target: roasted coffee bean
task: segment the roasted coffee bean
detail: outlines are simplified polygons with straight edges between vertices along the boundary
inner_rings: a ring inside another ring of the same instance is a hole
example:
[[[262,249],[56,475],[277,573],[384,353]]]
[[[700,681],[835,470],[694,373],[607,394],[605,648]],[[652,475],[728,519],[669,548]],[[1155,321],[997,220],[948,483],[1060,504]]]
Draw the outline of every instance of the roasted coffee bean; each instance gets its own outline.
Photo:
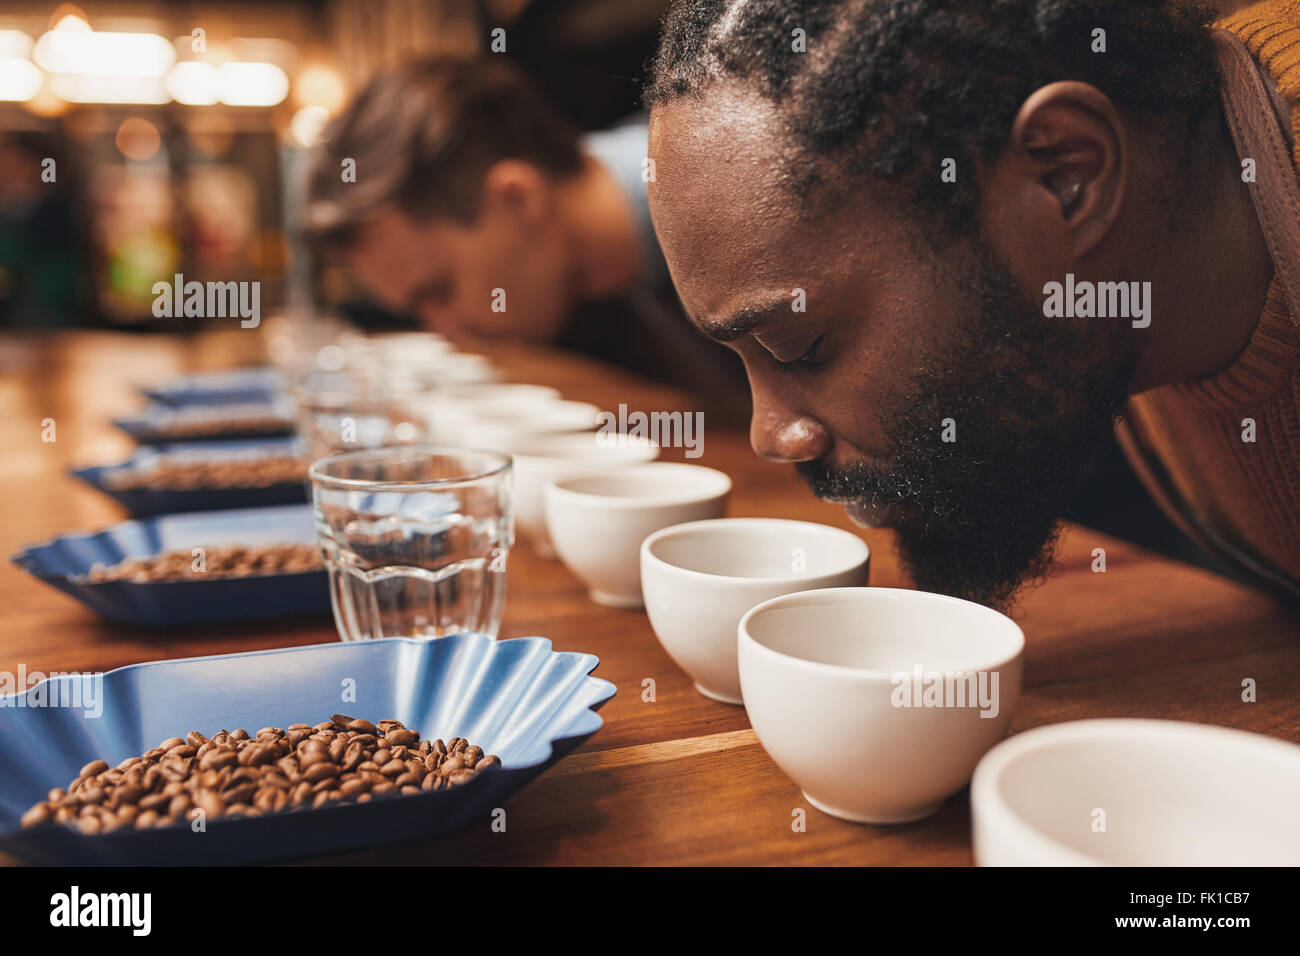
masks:
[[[390,747],[401,746],[413,746],[418,743],[419,736],[416,732],[404,729],[390,729],[385,734],[385,740]]]
[[[238,761],[238,754],[233,749],[229,750],[215,750],[208,753],[200,762],[201,769],[208,770],[216,770],[233,765]]]
[[[135,804],[140,802],[144,793],[140,785],[126,784],[117,787],[110,793],[106,805],[114,809],[123,804]]]
[[[300,753],[298,760],[300,768],[304,774],[313,766],[323,763],[332,763],[329,755],[327,751],[306,751]]]
[[[345,772],[353,770],[362,762],[364,755],[364,747],[360,742],[353,740],[348,745],[343,752],[340,766]]]
[[[126,826],[141,829],[184,824],[199,809],[210,819],[248,817],[348,801],[360,803],[379,798],[440,790],[465,784],[480,773],[500,766],[500,760],[461,738],[424,740],[395,720],[370,721],[339,714],[319,725],[290,724],[288,731],[268,725],[251,737],[245,729],[221,730],[209,738],[197,731],[166,739],[140,757],[129,758],[111,770],[103,759],[88,763],[66,789],[56,788],[21,817],[23,827],[70,823],[86,834],[108,833]]]
[[[136,817],[134,821],[135,828],[140,829],[146,829],[154,826],[159,820],[163,819],[155,810],[145,810]]]
[[[251,800],[258,788],[256,784],[252,783],[243,783],[223,791],[222,798],[232,804],[243,803]]]
[[[340,773],[338,766],[326,760],[313,764],[304,771],[303,779],[309,782],[315,783],[320,781],[337,777]]]
[[[464,767],[464,758],[459,754],[453,754],[446,759],[439,768],[439,772],[445,775],[458,771]]]

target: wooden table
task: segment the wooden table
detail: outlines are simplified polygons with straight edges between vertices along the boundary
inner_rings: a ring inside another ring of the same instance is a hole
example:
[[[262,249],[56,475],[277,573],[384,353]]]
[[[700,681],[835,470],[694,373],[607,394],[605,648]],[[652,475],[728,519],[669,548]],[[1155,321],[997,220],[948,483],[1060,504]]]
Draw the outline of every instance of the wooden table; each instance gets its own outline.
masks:
[[[807,832],[792,832],[792,810],[804,804],[797,786],[773,764],[755,738],[743,709],[705,699],[660,648],[643,613],[597,607],[562,565],[539,559],[524,541],[511,554],[509,596],[501,636],[544,635],[559,649],[592,652],[602,659],[597,674],[617,684],[620,692],[601,711],[605,726],[586,744],[510,800],[506,833],[472,825],[447,838],[334,858],[339,863],[642,864],[971,864],[969,799],[963,790],[927,821],[887,829],[846,824],[807,807]],[[1063,536],[1059,574],[1024,597],[1017,618],[1027,634],[1025,686],[1012,731],[1088,717],[1176,718],[1242,728],[1300,742],[1300,614],[1270,596],[1076,526]],[[0,338],[0,499],[5,502],[0,542],[3,555],[64,532],[108,525],[124,517],[114,503],[66,475],[68,465],[120,460],[133,448],[107,421],[140,406],[133,385],[188,371],[257,361],[262,346],[256,333],[231,331],[188,340],[74,333],[35,343]],[[108,622],[5,562],[0,568],[0,670],[105,670],[141,661],[322,642],[335,638],[329,618],[223,625],[160,633]],[[753,454],[742,429],[722,427],[706,418],[703,463],[726,471],[735,480],[730,515],[787,517],[852,528],[839,507],[815,500],[788,467],[765,463]],[[570,398],[644,411],[693,409],[686,396],[596,363],[538,350],[502,348],[491,351],[510,379],[556,385]],[[872,548],[871,584],[905,586],[888,531],[861,532]],[[1242,703],[1240,686],[1247,676],[1258,681],[1258,703]],[[56,420],[57,442],[41,442],[42,419]],[[1106,548],[1107,572],[1090,570],[1095,547]],[[655,681],[655,700],[642,699],[646,679]]]

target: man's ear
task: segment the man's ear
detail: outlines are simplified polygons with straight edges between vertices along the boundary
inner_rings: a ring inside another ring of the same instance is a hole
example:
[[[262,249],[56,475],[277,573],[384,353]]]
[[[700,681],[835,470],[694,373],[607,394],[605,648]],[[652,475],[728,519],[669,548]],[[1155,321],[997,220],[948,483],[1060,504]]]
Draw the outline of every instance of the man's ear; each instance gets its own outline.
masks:
[[[483,189],[484,206],[501,211],[530,225],[542,224],[550,215],[554,201],[552,183],[545,173],[534,165],[518,159],[504,159],[496,162],[488,170],[484,178]]]
[[[1066,231],[1075,258],[1083,258],[1105,235],[1121,210],[1128,175],[1126,131],[1110,98],[1091,85],[1075,81],[1061,81],[1039,88],[1024,101],[1014,120],[1005,157],[1033,179],[1028,184],[1033,212],[1056,218],[1058,227]]]

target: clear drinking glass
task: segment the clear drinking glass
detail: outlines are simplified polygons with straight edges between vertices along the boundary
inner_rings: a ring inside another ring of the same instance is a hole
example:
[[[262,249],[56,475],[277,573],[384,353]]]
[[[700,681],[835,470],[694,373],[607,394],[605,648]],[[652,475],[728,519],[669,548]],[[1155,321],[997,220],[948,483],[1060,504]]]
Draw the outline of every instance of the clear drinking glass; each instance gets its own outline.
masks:
[[[317,461],[310,468],[316,527],[329,575],[334,615],[342,640],[359,640],[394,636],[433,638],[469,630],[496,637],[506,594],[506,561],[513,538],[510,457],[497,452],[422,446],[345,453]]]
[[[429,443],[428,405],[435,386],[430,378],[401,377],[372,370],[347,369],[338,371],[311,371],[300,379],[295,390],[299,416],[299,434],[312,461],[343,452]]]

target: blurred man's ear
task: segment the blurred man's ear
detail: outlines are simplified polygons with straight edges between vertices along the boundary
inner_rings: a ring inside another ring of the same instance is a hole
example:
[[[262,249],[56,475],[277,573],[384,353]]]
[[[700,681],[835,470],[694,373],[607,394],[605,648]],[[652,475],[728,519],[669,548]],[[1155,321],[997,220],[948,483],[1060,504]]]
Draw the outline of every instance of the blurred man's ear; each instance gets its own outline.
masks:
[[[546,222],[552,211],[554,200],[554,186],[550,178],[539,168],[525,161],[514,159],[502,159],[491,165],[484,178],[483,189],[483,209],[499,211],[533,226]]]
[[[1035,91],[1023,103],[1014,121],[1004,160],[1021,172],[1031,213],[1046,216],[1067,235],[1075,259],[1084,257],[1103,237],[1120,213],[1128,174],[1125,130],[1111,99],[1093,86],[1077,81],[1054,82]]]

